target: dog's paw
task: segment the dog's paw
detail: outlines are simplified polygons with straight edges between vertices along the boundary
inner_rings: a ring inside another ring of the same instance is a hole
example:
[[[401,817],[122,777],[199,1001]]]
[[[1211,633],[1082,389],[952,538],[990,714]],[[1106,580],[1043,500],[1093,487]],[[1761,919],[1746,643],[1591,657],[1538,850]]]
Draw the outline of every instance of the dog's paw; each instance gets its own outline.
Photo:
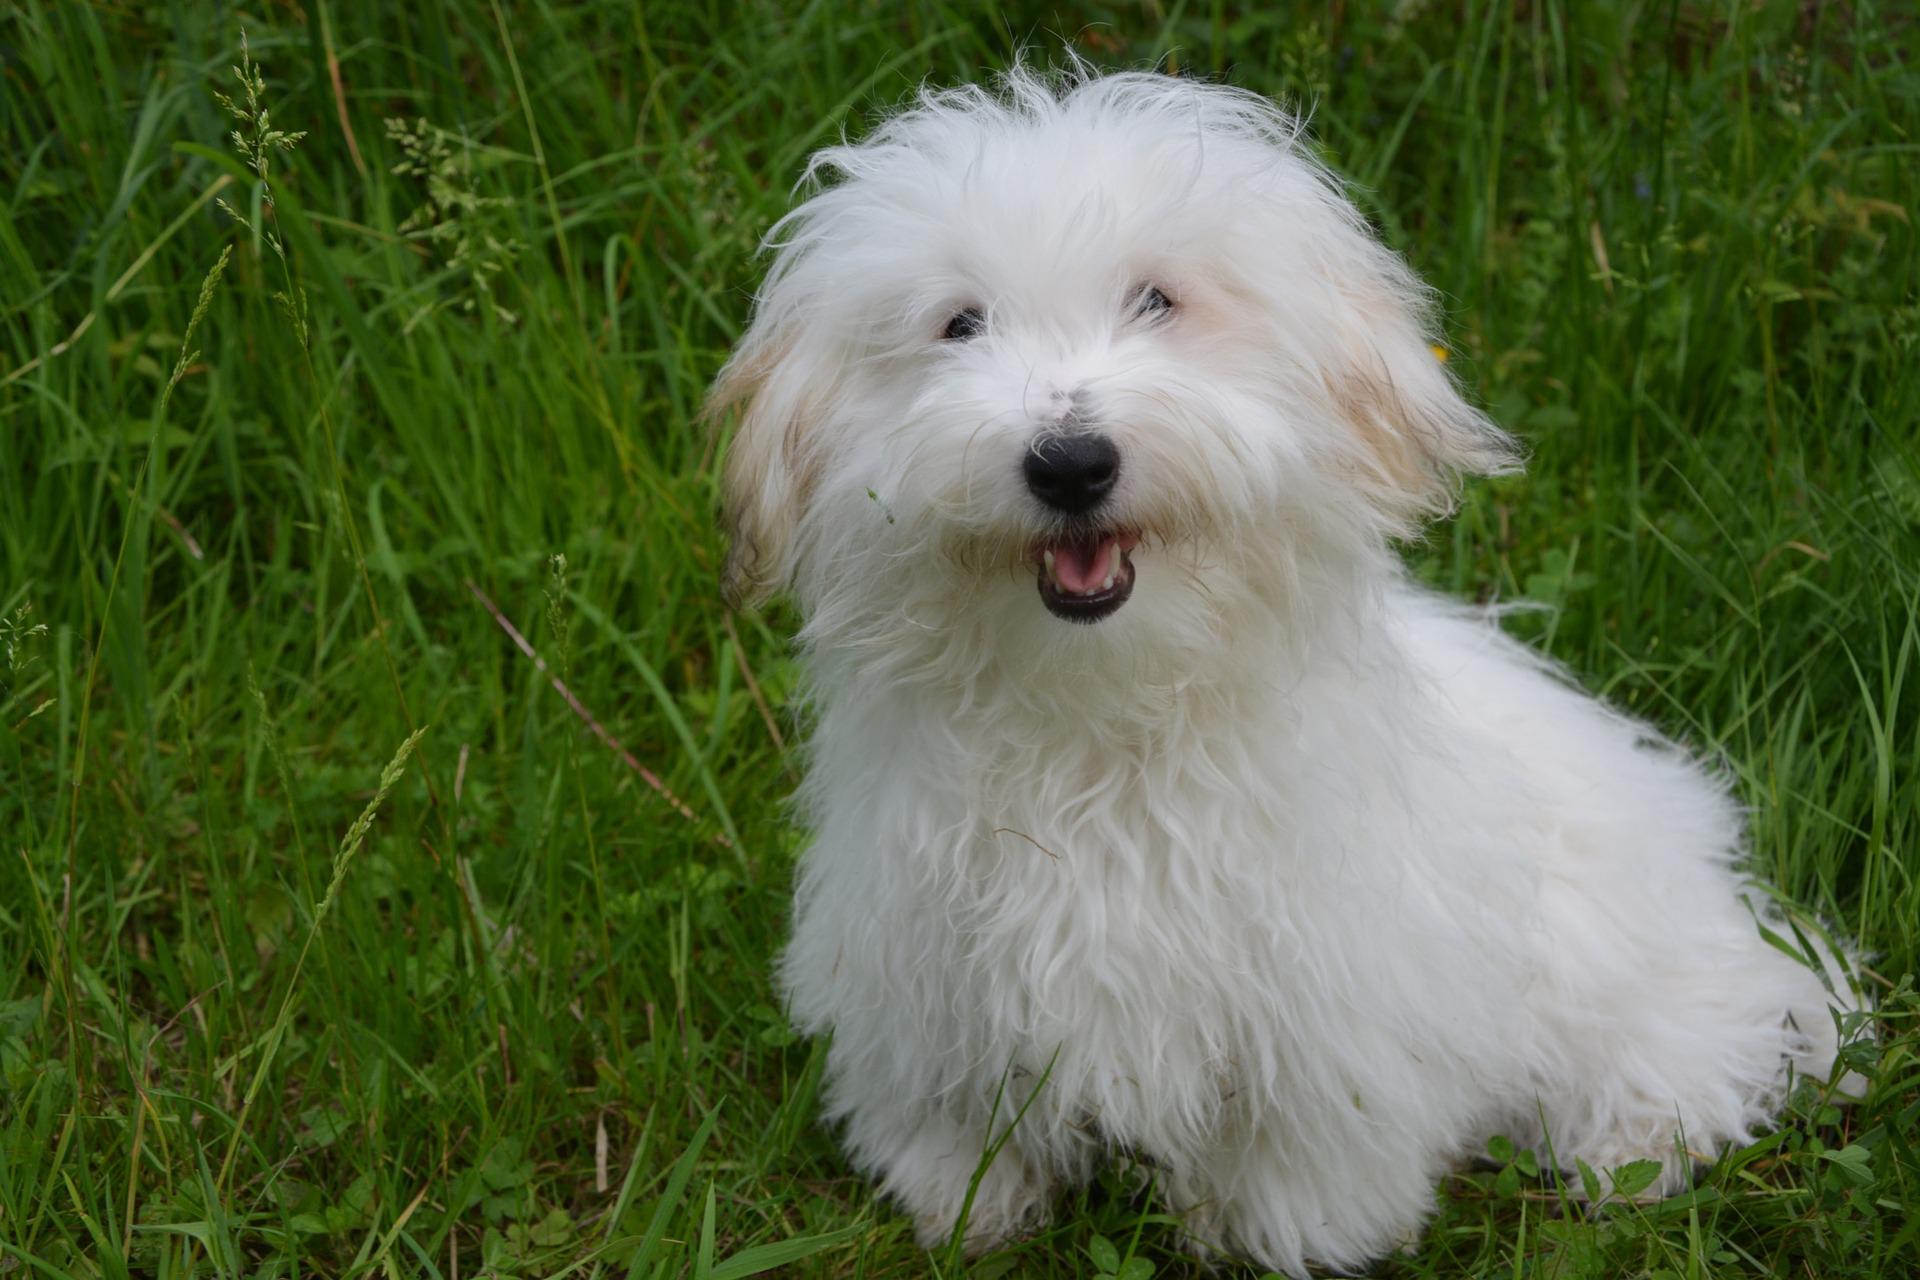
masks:
[[[1590,1212],[1604,1203],[1652,1204],[1690,1189],[1711,1164],[1711,1156],[1700,1152],[1683,1152],[1673,1147],[1654,1149],[1653,1144],[1621,1142],[1569,1153],[1561,1157],[1571,1166],[1560,1173],[1558,1181],[1572,1200],[1587,1204]],[[1582,1165],[1594,1175],[1593,1187],[1601,1193],[1597,1200],[1590,1196],[1586,1177],[1578,1171]]]
[[[914,1205],[915,1238],[927,1250],[943,1250],[951,1244],[964,1211],[966,1224],[960,1230],[961,1247],[966,1257],[975,1257],[1032,1233],[1045,1222],[1050,1190],[1044,1179],[1034,1174],[1012,1149],[1002,1150],[982,1176],[969,1205],[964,1184],[932,1206]]]
[[[1035,1202],[1013,1213],[999,1208],[984,1208],[976,1203],[968,1214],[965,1228],[961,1235],[961,1248],[966,1257],[975,1258],[1030,1234],[1042,1224],[1045,1214],[1045,1205]],[[949,1209],[920,1213],[914,1219],[915,1236],[922,1247],[931,1251],[944,1250],[951,1243],[959,1217],[959,1206]]]

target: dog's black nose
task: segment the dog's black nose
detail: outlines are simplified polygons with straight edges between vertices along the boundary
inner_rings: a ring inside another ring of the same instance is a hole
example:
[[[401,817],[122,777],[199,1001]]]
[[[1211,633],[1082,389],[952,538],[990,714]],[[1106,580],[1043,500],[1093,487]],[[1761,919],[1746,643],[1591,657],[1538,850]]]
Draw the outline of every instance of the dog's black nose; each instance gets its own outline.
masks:
[[[1031,444],[1022,464],[1028,488],[1039,500],[1055,510],[1072,515],[1084,514],[1099,505],[1113,489],[1121,467],[1118,447],[1104,434],[1088,431],[1039,437]]]

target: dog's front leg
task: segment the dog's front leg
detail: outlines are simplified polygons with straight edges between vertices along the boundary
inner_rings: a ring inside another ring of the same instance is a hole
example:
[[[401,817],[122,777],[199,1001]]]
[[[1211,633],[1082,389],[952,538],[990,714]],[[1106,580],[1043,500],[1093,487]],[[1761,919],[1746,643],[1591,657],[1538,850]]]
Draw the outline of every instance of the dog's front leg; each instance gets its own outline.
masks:
[[[970,1257],[1029,1232],[1045,1218],[1054,1182],[1016,1142],[1008,1139],[993,1150],[984,1116],[977,1121],[958,1121],[939,1109],[922,1106],[897,1107],[871,1098],[854,1103],[847,1114],[847,1144],[857,1163],[877,1174],[886,1193],[912,1215],[917,1240],[930,1250],[947,1246],[958,1228],[964,1250]]]
[[[1313,1268],[1358,1269],[1414,1239],[1434,1207],[1434,1179],[1443,1163],[1419,1134],[1404,1134],[1397,1140],[1381,1130],[1356,1126],[1338,1137],[1323,1129],[1309,1145],[1306,1134],[1269,1126],[1180,1171],[1168,1187],[1168,1201],[1183,1214],[1186,1234],[1198,1246],[1256,1259],[1262,1266],[1305,1277]]]

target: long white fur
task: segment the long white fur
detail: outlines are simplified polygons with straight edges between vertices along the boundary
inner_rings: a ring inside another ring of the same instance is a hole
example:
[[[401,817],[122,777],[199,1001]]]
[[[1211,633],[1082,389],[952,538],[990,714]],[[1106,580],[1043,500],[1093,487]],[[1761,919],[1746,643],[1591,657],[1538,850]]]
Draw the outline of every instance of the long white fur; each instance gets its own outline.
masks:
[[[816,717],[802,803],[811,830],[781,979],[799,1028],[832,1038],[826,1094],[848,1151],[936,1242],[953,1230],[984,1147],[1023,1104],[1032,1103],[980,1184],[965,1231],[975,1247],[1014,1235],[1118,1148],[1150,1164],[1195,1238],[1288,1271],[1361,1264],[1419,1230],[1443,1172],[1500,1132],[1602,1170],[1652,1156],[1678,1185],[1690,1163],[1765,1127],[1793,1072],[1826,1077],[1847,995],[1761,939],[1767,909],[1741,878],[1742,820],[1721,784],[1646,726],[1605,709],[1483,617],[1409,585],[1390,543],[1447,502],[1451,477],[1511,465],[1509,441],[1461,398],[1430,350],[1425,291],[1301,148],[1296,121],[1259,96],[1154,74],[1044,76],[1018,70],[997,86],[927,94],[864,138],[814,157],[812,194],[775,230],[772,268],[715,404],[745,406],[727,477],[736,597],[795,592]],[[1122,448],[1114,519],[1143,532],[1133,599],[1097,626],[1062,622],[1041,607],[1030,550],[1060,529],[1022,486],[1019,458],[1069,397]],[[948,317],[981,306],[988,331],[969,343],[940,340]],[[1148,323],[1130,305],[1148,281],[1175,299],[1172,317]]]

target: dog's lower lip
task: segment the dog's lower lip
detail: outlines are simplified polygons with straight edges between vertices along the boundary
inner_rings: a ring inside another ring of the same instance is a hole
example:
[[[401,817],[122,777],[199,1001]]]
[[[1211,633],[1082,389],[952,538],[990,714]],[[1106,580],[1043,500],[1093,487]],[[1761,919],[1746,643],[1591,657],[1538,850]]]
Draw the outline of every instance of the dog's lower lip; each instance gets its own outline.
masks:
[[[1086,554],[1085,548],[1091,545],[1109,557],[1109,572],[1101,586],[1089,591],[1069,590],[1059,582],[1054,569],[1054,555],[1070,544],[1065,542],[1042,545],[1034,554],[1039,593],[1045,607],[1055,616],[1068,621],[1087,624],[1099,622],[1111,615],[1130,599],[1137,573],[1130,557],[1138,541],[1127,535],[1110,533],[1072,541]]]

